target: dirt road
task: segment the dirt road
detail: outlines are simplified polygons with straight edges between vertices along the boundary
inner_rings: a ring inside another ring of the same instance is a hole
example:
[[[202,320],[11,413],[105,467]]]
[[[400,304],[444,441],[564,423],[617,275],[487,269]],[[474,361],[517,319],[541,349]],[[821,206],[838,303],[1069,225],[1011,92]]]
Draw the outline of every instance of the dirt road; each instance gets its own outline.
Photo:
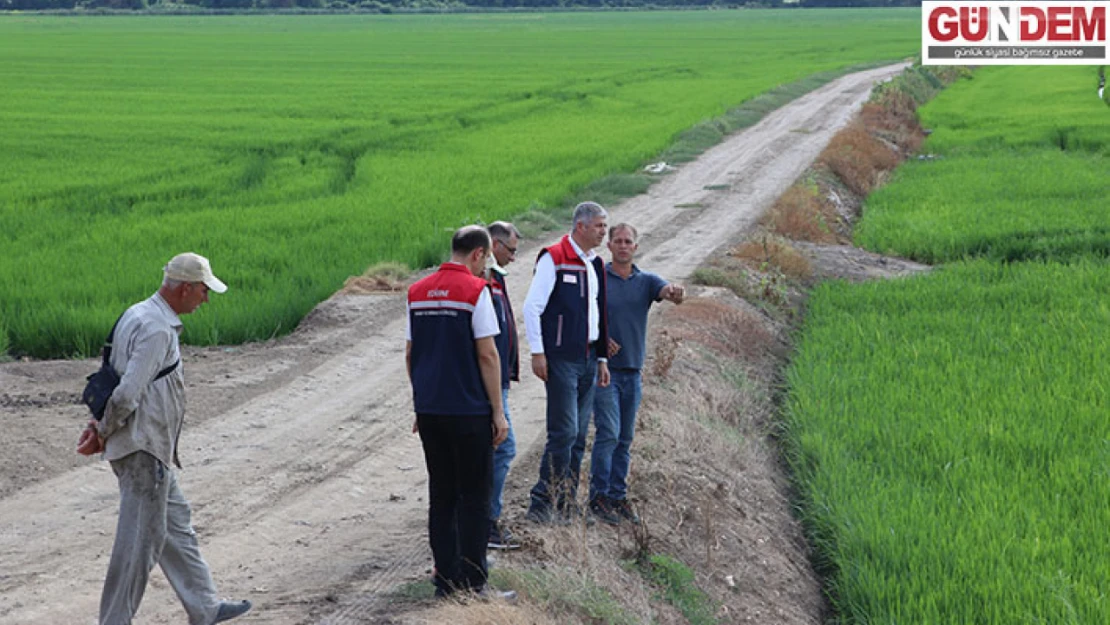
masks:
[[[181,486],[192,503],[203,550],[223,595],[253,599],[257,608],[239,623],[362,623],[385,591],[426,574],[431,560],[425,536],[425,473],[418,439],[411,432],[411,397],[403,361],[403,294],[339,295],[322,304],[293,335],[278,341],[232,348],[187,349],[185,357],[190,412],[181,444]],[[0,623],[14,625],[92,625],[116,521],[117,483],[106,462],[78,458],[71,449],[83,421],[83,407],[72,403],[94,361],[3,364],[0,368],[0,446]],[[612,208],[610,222],[630,221],[643,232],[640,263],[671,279],[683,279],[716,248],[736,238],[798,176],[866,98],[872,84],[901,70],[899,65],[850,75],[794,102],[665,177],[647,193]],[[539,455],[543,445],[544,387],[527,371],[509,398],[521,455]],[[160,573],[155,574],[136,622],[147,624],[183,623],[183,613]],[[526,241],[510,276],[509,289],[519,310],[528,286],[530,260],[544,241]],[[534,475],[510,475],[506,515],[517,519]]]

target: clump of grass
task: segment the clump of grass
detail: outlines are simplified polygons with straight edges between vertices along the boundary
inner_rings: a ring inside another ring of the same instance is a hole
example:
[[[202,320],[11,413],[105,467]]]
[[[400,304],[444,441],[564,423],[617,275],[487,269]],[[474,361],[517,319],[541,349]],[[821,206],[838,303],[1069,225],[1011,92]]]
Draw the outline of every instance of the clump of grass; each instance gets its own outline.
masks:
[[[564,221],[556,220],[552,214],[540,204],[533,203],[519,216],[513,222],[524,238],[535,238],[544,232],[568,226]]]
[[[699,267],[693,271],[690,278],[692,283],[701,285],[727,288],[739,297],[746,297],[750,291],[746,282],[741,275],[718,268],[710,267]]]
[[[660,588],[664,599],[679,610],[691,625],[715,625],[719,622],[715,617],[716,607],[708,595],[697,587],[693,572],[684,564],[675,558],[664,554],[652,554],[645,560],[637,563],[637,567],[647,580]]]
[[[582,201],[591,200],[606,206],[625,198],[638,195],[646,191],[654,181],[652,177],[644,173],[619,173],[603,177],[589,184],[579,192],[573,195],[569,204],[573,206]]]
[[[494,571],[503,585],[517,590],[527,596],[529,602],[538,604],[544,612],[558,622],[587,622],[602,625],[637,625],[637,620],[608,591],[603,588],[587,573],[558,568],[520,570],[500,569]]]
[[[422,579],[405,583],[395,588],[386,595],[390,602],[411,603],[430,601],[435,598],[435,585],[428,579]]]

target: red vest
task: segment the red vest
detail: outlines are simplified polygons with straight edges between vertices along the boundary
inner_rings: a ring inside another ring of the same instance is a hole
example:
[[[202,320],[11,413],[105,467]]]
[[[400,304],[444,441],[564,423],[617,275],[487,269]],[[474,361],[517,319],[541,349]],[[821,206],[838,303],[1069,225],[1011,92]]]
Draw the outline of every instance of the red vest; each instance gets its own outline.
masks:
[[[438,271],[412,285],[408,292],[409,316],[412,341],[411,352],[411,372],[414,408],[417,414],[440,415],[491,415],[492,407],[482,382],[472,326],[473,314],[482,291],[488,286],[485,280],[473,275],[467,267],[457,263],[444,263]]]

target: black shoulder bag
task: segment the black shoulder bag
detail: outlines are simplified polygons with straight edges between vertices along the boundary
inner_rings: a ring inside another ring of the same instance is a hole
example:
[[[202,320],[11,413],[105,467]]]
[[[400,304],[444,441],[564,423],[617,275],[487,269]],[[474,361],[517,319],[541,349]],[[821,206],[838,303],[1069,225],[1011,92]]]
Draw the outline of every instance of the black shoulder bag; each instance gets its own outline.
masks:
[[[82,394],[82,401],[90,410],[94,419],[98,421],[103,418],[107,403],[114,390],[119,384],[121,379],[110,363],[110,358],[115,331],[122,318],[122,314],[115,323],[102,349],[102,363],[99,370],[87,376],[87,383]],[[171,373],[179,365],[180,359],[159,372],[153,381],[160,379]]]

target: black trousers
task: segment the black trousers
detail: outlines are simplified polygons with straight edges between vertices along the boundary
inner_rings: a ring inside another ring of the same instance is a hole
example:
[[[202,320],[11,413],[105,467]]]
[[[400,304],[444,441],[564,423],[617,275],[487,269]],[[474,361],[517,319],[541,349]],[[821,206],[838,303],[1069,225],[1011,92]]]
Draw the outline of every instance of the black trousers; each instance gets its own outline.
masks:
[[[481,590],[485,585],[488,574],[486,559],[489,502],[491,494],[493,447],[491,416],[458,416],[417,414],[417,421],[429,476],[429,537],[436,569],[435,582],[437,595],[445,595],[458,590]]]

